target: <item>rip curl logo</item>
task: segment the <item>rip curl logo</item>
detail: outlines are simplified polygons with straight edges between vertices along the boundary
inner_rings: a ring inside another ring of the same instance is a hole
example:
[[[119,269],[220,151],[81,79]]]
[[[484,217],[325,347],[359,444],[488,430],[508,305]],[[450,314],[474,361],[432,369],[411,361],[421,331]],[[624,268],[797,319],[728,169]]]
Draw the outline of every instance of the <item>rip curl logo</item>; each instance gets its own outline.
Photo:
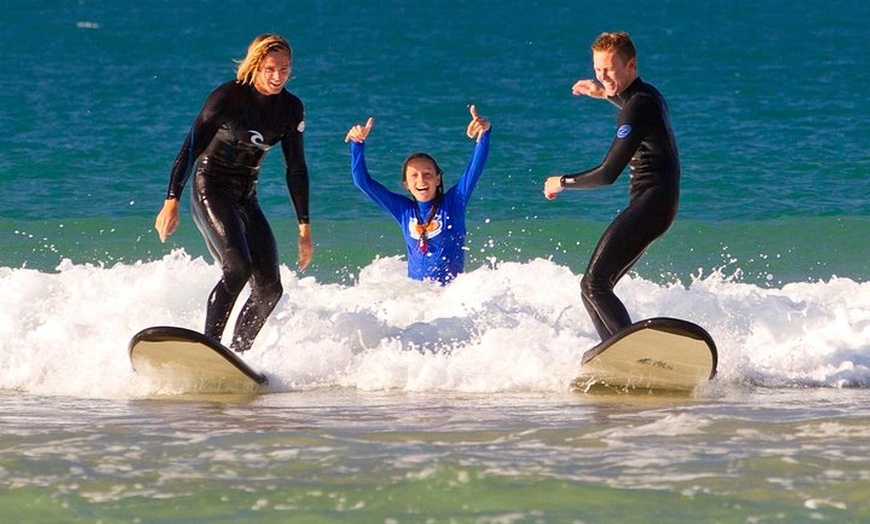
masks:
[[[267,151],[272,147],[265,143],[264,144],[264,139],[263,135],[259,132],[254,130],[249,130],[248,132],[251,136],[251,142],[257,147],[265,151]]]
[[[621,126],[620,126],[617,131],[617,137],[620,138],[624,138],[630,135],[632,128],[629,124],[625,124]]]

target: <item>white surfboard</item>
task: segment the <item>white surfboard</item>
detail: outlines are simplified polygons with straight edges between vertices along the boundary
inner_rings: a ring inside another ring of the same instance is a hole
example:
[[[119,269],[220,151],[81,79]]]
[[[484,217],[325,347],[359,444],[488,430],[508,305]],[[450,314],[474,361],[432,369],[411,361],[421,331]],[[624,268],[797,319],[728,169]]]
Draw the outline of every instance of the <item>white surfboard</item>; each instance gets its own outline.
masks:
[[[587,390],[596,384],[622,389],[637,389],[681,391],[692,390],[713,378],[717,370],[718,353],[713,339],[703,328],[685,320],[669,318],[653,318],[638,322],[584,353],[579,377],[574,382],[574,388]]]
[[[232,351],[201,333],[178,327],[158,326],[145,329],[134,335],[129,344],[129,355],[134,372],[147,376],[162,385],[184,392],[247,392],[255,390],[269,383],[265,375],[251,368]]]

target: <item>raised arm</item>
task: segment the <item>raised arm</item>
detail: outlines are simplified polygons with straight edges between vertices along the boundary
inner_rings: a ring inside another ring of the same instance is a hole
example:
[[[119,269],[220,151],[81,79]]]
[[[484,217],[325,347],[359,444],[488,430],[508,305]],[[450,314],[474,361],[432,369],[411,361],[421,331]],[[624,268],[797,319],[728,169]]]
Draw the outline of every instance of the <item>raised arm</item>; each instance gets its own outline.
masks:
[[[469,109],[471,116],[471,122],[468,124],[466,132],[469,138],[473,138],[478,142],[479,142],[484,133],[489,130],[491,126],[489,120],[478,115],[475,105],[471,105]]]
[[[365,141],[373,126],[374,121],[373,117],[368,117],[366,124],[363,126],[358,124],[351,127],[345,138],[346,143],[350,141],[357,143],[361,143]]]
[[[457,184],[457,188],[467,202],[478,180],[482,173],[488,156],[491,130],[491,125],[489,120],[479,116],[475,106],[471,104],[470,108],[471,120],[467,127],[466,133],[468,137],[476,140],[475,150],[464,173]]]
[[[373,127],[374,119],[369,117],[365,125],[354,125],[348,132],[345,138],[345,142],[350,142],[351,156],[351,171],[354,184],[373,201],[389,213],[396,221],[400,222],[403,209],[410,203],[408,198],[393,192],[372,178],[367,168],[365,157],[365,141]]]

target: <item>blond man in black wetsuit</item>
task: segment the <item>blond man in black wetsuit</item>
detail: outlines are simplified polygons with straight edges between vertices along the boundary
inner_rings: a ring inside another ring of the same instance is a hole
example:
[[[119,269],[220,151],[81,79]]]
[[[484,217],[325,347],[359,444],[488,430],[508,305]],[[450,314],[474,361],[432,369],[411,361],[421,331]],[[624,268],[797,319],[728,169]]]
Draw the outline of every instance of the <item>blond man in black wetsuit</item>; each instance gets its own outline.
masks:
[[[667,231],[675,219],[679,197],[680,165],[677,147],[664,98],[653,86],[642,81],[638,74],[635,48],[627,32],[600,34],[591,46],[593,65],[598,83],[592,80],[580,80],[573,85],[573,94],[609,100],[619,108],[615,137],[603,162],[597,167],[577,173],[549,177],[544,184],[544,196],[552,201],[563,189],[588,189],[612,184],[628,165],[631,171],[629,204],[608,227],[596,246],[581,282],[581,294],[583,302],[601,339],[605,340],[632,323],[625,307],[613,292],[615,285],[653,242]]]
[[[223,274],[208,300],[205,334],[219,342],[236,300],[247,283],[251,285],[251,293],[237,319],[230,347],[239,353],[248,350],[283,293],[279,272],[278,252],[274,235],[258,203],[256,188],[262,160],[270,147],[280,144],[286,163],[286,181],[299,225],[299,268],[304,269],[312,259],[313,251],[309,220],[309,181],[303,146],[304,114],[302,101],[285,89],[291,70],[292,51],[286,40],[276,34],[263,34],[250,43],[246,57],[238,66],[236,80],[223,83],[209,95],[185,140],[172,169],[166,199],[154,225],[162,242],[177,229],[179,222],[179,198],[190,175],[195,171],[191,194],[191,206],[194,220],[201,232],[211,253],[221,266]]]

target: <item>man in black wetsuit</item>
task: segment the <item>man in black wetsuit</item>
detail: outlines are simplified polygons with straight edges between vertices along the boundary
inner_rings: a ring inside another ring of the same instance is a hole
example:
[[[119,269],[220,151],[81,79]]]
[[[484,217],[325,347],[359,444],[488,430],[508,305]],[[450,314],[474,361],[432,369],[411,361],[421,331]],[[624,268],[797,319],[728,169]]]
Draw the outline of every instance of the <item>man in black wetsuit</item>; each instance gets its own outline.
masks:
[[[246,284],[251,283],[251,294],[238,316],[230,348],[240,352],[248,350],[283,293],[279,271],[278,252],[274,235],[258,203],[256,187],[263,157],[272,146],[280,143],[286,165],[286,181],[299,223],[299,268],[304,269],[312,259],[313,251],[309,221],[309,181],[303,146],[304,112],[301,100],[284,89],[290,75],[292,52],[288,43],[278,35],[266,34],[258,37],[250,44],[246,57],[238,66],[237,79],[222,84],[209,95],[186,138],[173,166],[165,203],[154,223],[162,242],[177,229],[179,221],[178,200],[191,173],[196,171],[190,198],[193,217],[205,240],[210,252],[222,267],[222,277],[209,296],[204,334],[220,342],[234,304]]]
[[[581,282],[581,294],[583,302],[601,339],[605,340],[631,324],[629,313],[613,291],[617,282],[634,264],[651,244],[668,230],[676,216],[679,197],[680,162],[666,104],[661,94],[653,86],[642,81],[637,72],[636,50],[628,34],[624,32],[600,34],[591,46],[594,70],[599,84],[592,80],[580,80],[573,87],[573,94],[607,99],[620,108],[617,120],[616,135],[604,160],[598,167],[577,173],[548,177],[544,186],[545,197],[552,200],[564,189],[587,189],[612,184],[628,164],[631,170],[629,204],[608,227],[596,246]]]

